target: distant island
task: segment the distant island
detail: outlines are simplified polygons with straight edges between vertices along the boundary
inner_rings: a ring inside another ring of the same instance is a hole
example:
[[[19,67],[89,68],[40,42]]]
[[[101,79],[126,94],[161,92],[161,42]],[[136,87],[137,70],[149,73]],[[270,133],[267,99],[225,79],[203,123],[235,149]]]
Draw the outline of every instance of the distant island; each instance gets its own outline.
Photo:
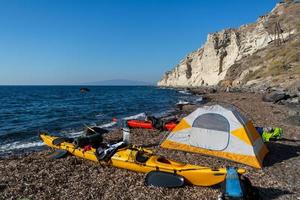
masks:
[[[130,80],[124,79],[114,79],[110,80],[98,81],[85,83],[82,85],[102,85],[119,86],[147,86],[154,85],[154,83],[145,82],[141,81]]]

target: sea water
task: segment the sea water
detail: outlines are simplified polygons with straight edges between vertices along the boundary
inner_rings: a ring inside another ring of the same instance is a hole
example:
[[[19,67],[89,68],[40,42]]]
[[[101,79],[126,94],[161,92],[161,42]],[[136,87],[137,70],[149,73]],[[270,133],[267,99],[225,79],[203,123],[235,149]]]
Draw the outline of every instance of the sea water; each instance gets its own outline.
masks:
[[[46,131],[52,134],[58,134],[73,137],[80,135],[86,126],[97,126],[111,128],[115,125],[111,118],[135,118],[144,117],[145,113],[152,114],[160,114],[170,112],[178,101],[187,101],[190,95],[170,89],[165,89],[152,86],[88,86],[91,92],[80,92],[80,86],[0,86],[0,156],[18,152],[24,152],[42,147],[43,145],[38,136],[39,131]]]

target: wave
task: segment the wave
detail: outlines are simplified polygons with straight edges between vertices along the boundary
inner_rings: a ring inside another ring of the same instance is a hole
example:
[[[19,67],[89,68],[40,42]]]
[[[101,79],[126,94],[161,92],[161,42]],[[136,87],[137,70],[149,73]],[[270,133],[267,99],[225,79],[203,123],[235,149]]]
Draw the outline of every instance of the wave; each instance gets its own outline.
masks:
[[[74,138],[80,136],[85,132],[83,131],[79,131],[75,132],[70,132],[65,134],[69,136],[68,137]]]
[[[124,120],[137,119],[145,119],[146,117],[146,113],[142,112],[144,113],[141,113],[127,117],[123,118]]]
[[[190,95],[191,93],[185,90],[179,90],[178,92],[182,94]]]
[[[110,128],[116,125],[118,123],[114,122],[109,122],[111,123],[104,124],[96,127],[105,128]]]
[[[13,150],[24,149],[36,147],[42,146],[44,145],[43,142],[39,141],[35,141],[37,142],[14,142],[6,144],[0,146],[0,152],[5,152]]]
[[[175,104],[178,105],[185,105],[190,104],[190,102],[181,100],[180,100]]]
[[[125,120],[138,119],[142,120],[146,118],[146,113],[142,112],[144,113],[141,113],[134,115],[122,118],[121,120]],[[96,127],[105,128],[111,128],[117,125],[119,123],[115,122],[111,122],[104,124],[103,124]]]
[[[105,114],[101,113],[99,113],[94,117],[98,118],[102,118],[105,117]]]
[[[203,101],[203,97],[201,96],[195,100],[197,103],[202,103]]]

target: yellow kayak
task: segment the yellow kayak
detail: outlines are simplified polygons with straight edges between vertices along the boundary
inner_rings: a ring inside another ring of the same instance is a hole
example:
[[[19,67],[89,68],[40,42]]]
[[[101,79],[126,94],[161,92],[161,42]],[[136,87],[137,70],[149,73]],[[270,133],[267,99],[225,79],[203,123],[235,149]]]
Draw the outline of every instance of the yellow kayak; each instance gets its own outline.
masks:
[[[183,177],[187,183],[199,186],[211,186],[223,182],[226,176],[226,168],[213,169],[206,167],[181,163],[167,159],[161,156],[154,155],[152,151],[148,149],[142,148],[125,147],[117,150],[110,159],[109,162],[112,166],[116,167],[130,170],[138,172],[147,173],[153,171],[159,171],[171,173],[175,173]],[[63,142],[57,145],[53,145],[53,141],[59,137],[52,136],[42,133],[40,137],[46,145],[57,149],[66,150],[73,155],[82,158],[90,160],[97,162],[104,162],[97,159],[96,153],[96,149],[92,148],[86,151],[82,148],[78,148],[74,146],[72,142]],[[238,169],[238,173],[241,174],[245,173],[245,169]]]

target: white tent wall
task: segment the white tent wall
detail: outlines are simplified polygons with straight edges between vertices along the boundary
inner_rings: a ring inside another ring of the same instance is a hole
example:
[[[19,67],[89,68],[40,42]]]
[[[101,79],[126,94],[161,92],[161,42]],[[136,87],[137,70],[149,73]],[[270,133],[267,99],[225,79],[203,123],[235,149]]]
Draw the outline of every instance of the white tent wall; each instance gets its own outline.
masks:
[[[248,120],[233,107],[225,108],[219,105],[212,106],[205,106],[197,109],[181,121],[172,131],[161,145],[161,147],[206,154],[233,160],[259,168],[262,166],[262,162],[264,155],[268,152],[260,136],[256,131],[252,123]]]

